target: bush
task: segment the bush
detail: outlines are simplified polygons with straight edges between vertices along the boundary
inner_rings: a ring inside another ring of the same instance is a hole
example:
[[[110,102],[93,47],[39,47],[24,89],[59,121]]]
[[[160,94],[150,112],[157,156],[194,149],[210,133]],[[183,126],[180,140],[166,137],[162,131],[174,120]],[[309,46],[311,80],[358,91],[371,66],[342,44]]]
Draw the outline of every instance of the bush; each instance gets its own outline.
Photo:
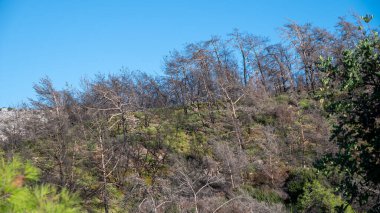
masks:
[[[290,97],[288,95],[282,94],[277,96],[276,95],[275,99],[277,103],[284,104],[288,104],[290,101]]]
[[[255,121],[260,124],[265,125],[274,125],[276,121],[275,115],[271,114],[258,114],[256,115],[255,116]]]
[[[245,191],[253,198],[258,200],[259,201],[265,202],[271,204],[276,203],[280,203],[283,201],[279,195],[274,191],[270,189],[255,188],[249,185],[243,185],[242,188]]]
[[[297,203],[299,196],[303,194],[305,185],[312,182],[317,179],[317,176],[314,170],[310,169],[295,169],[290,172],[288,179],[287,179],[285,184],[286,190],[290,198],[290,202],[294,204]]]
[[[298,211],[305,212],[353,212],[351,206],[344,202],[340,196],[334,194],[332,189],[325,182],[325,178],[320,175],[318,175],[315,169],[295,169],[290,173],[285,185],[286,186],[286,190],[290,198],[291,206],[295,206]]]
[[[300,109],[301,108],[305,110],[309,109],[311,108],[311,104],[310,100],[306,99],[301,99],[299,102]]]
[[[314,211],[323,212],[354,212],[350,205],[344,202],[340,196],[334,194],[331,189],[324,186],[318,181],[314,179],[314,181],[306,183],[303,189],[304,193],[299,197],[297,204],[297,209],[303,212],[316,212]]]

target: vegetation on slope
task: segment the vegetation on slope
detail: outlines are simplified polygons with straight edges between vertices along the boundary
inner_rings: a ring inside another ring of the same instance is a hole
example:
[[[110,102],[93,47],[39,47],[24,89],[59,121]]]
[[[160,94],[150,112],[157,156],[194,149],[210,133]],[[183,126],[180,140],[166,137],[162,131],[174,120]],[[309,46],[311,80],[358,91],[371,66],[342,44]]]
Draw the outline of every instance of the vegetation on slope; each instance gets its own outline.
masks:
[[[36,180],[35,176],[28,176],[27,168],[39,167],[41,186],[27,187],[22,186],[20,190],[39,199],[29,199],[32,203],[10,204],[9,199],[2,201],[1,208],[20,208],[23,212],[27,208],[58,208],[53,211],[124,212],[253,212],[331,212],[376,211],[379,195],[378,170],[370,169],[379,167],[379,88],[379,40],[376,32],[364,27],[361,22],[353,23],[341,19],[337,26],[338,34],[308,24],[302,25],[291,23],[284,26],[283,31],[287,41],[282,44],[271,44],[264,38],[235,31],[227,39],[213,38],[207,41],[189,45],[182,51],[175,51],[165,59],[165,76],[154,78],[144,73],[124,71],[117,75],[100,75],[91,80],[86,80],[81,90],[56,90],[49,79],[43,79],[34,88],[38,96],[26,111],[16,111],[3,129],[1,147],[5,154],[2,167],[6,168],[18,165],[12,177],[1,174],[3,189],[12,188],[15,177],[21,172],[27,179]],[[13,156],[21,156],[30,163],[22,164]],[[327,59],[330,55],[335,58],[321,61],[320,56]],[[329,141],[331,129],[333,143]],[[81,199],[70,194],[75,192]]]

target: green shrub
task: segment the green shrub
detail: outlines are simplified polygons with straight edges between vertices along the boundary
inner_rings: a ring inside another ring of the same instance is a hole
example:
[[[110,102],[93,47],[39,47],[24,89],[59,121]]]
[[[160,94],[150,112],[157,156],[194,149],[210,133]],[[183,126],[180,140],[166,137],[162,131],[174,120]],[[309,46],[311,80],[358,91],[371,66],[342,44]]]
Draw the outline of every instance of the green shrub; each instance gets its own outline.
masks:
[[[311,101],[307,99],[301,99],[299,102],[300,109],[301,108],[305,110],[310,109],[311,107]]]
[[[323,212],[342,212],[342,207],[344,208],[344,212],[354,212],[351,206],[344,202],[340,196],[334,194],[331,189],[324,186],[318,181],[314,179],[314,181],[306,183],[303,190],[304,192],[299,198],[297,204],[297,209],[303,212],[316,212],[314,211]]]
[[[283,201],[279,195],[277,193],[270,189],[267,189],[255,188],[249,185],[243,185],[242,188],[245,191],[253,198],[258,200],[264,202],[271,204],[276,203],[280,203]]]
[[[200,156],[210,155],[211,153],[211,152],[207,144],[207,138],[205,134],[201,132],[196,132],[198,133],[193,132],[190,136],[190,150],[191,154]]]
[[[352,208],[344,202],[340,196],[334,194],[332,189],[325,182],[325,178],[317,173],[315,169],[307,169],[300,168],[294,170],[290,172],[289,176],[285,184],[286,190],[290,198],[291,206],[296,207],[297,210],[301,212],[342,212],[337,209],[344,207],[346,212],[353,212]]]
[[[187,154],[190,152],[190,136],[186,134],[186,132],[182,130],[175,131],[175,130],[166,135],[166,136],[164,140],[166,145],[176,152],[178,153],[182,153]]]
[[[303,169],[299,168],[301,169],[296,169],[291,171],[288,178],[287,179],[285,184],[286,190],[290,198],[291,203],[297,203],[299,196],[303,194],[305,185],[317,179],[317,176],[315,170],[311,169]]]
[[[255,116],[255,118],[256,122],[257,122],[263,125],[273,125],[275,123],[275,119],[276,120],[274,115],[268,114],[259,114]]]
[[[290,100],[289,96],[284,94],[282,94],[275,97],[276,102],[280,103],[281,104],[288,104]]]

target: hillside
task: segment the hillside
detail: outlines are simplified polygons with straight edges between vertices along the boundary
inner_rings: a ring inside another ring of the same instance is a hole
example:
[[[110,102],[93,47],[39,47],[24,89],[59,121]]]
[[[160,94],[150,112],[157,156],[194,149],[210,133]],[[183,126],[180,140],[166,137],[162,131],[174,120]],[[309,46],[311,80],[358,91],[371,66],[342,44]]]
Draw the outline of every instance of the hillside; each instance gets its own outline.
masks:
[[[271,44],[262,37],[234,31],[228,39],[215,38],[186,46],[183,51],[173,51],[165,60],[164,75],[154,77],[144,73],[123,70],[120,74],[100,75],[85,80],[83,88],[57,90],[47,77],[33,87],[38,97],[25,108],[0,111],[1,171],[11,171],[4,179],[0,195],[6,198],[0,204],[0,210],[19,212],[27,211],[34,208],[36,212],[58,207],[64,212],[306,212],[332,212],[377,211],[379,207],[379,111],[380,107],[379,94],[379,39],[376,31],[369,28],[360,28],[363,23],[352,23],[342,19],[337,25],[338,34],[309,24],[301,25],[290,23],[283,28],[287,41],[282,44]],[[38,195],[38,184],[47,185],[51,193],[40,193],[41,200],[50,200],[52,204],[34,199],[35,203],[25,206],[12,200],[21,191],[29,196]],[[369,22],[370,16],[365,16],[362,21]]]

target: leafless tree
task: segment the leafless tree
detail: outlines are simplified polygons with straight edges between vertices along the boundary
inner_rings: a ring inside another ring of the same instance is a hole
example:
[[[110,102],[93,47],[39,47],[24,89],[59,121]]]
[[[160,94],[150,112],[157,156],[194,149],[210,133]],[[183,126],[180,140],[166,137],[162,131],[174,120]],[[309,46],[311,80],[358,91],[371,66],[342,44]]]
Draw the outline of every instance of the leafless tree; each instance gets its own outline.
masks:
[[[225,179],[230,181],[232,189],[236,188],[242,180],[242,175],[247,167],[249,163],[247,158],[245,154],[242,150],[234,148],[237,147],[225,142],[219,141],[214,143],[213,148],[216,157],[221,164],[221,171],[229,177]]]
[[[51,80],[47,78],[42,78],[39,84],[34,85],[34,88],[37,94],[37,100],[30,100],[34,109],[39,111],[40,117],[34,125],[37,124],[40,128],[38,136],[45,138],[51,142],[50,151],[51,155],[58,167],[59,181],[58,185],[62,187],[67,186],[68,177],[70,173],[70,169],[72,169],[69,156],[76,151],[73,145],[72,146],[73,141],[69,133],[69,129],[73,123],[70,119],[73,119],[73,108],[76,104],[74,98],[69,90],[65,90],[59,91],[54,88]]]
[[[315,91],[318,83],[318,69],[317,62],[319,61],[319,57],[326,55],[330,51],[329,47],[332,45],[334,38],[329,32],[322,28],[314,27],[310,24],[300,25],[294,22],[285,25],[283,29],[284,36],[290,43],[293,47],[298,56],[300,64],[299,68],[304,71],[305,77],[306,85],[310,91]]]
[[[206,174],[198,169],[194,169],[191,165],[186,165],[178,161],[177,161],[176,165],[173,172],[174,172],[175,176],[173,176],[173,181],[175,182],[177,190],[176,191],[177,196],[184,197],[188,197],[192,199],[192,203],[195,210],[195,212],[200,212],[198,204],[203,197],[208,195],[213,194],[214,189],[215,185],[222,184],[224,183],[224,178],[219,175],[210,175]]]
[[[248,69],[250,61],[249,62],[251,51],[256,51],[248,44],[251,44],[251,37],[248,35],[240,33],[236,28],[233,33],[230,34],[231,40],[233,43],[235,48],[237,48],[239,53],[240,53],[242,59],[243,75],[243,80],[244,86],[247,86],[248,82],[249,74],[250,74]]]
[[[270,67],[271,72],[270,73],[274,79],[273,80],[279,85],[278,87],[280,92],[287,92],[289,88],[291,91],[295,91],[295,87],[293,70],[293,66],[294,60],[292,56],[288,50],[284,46],[280,44],[274,44],[276,45],[271,45],[266,48],[267,53],[268,67]]]

